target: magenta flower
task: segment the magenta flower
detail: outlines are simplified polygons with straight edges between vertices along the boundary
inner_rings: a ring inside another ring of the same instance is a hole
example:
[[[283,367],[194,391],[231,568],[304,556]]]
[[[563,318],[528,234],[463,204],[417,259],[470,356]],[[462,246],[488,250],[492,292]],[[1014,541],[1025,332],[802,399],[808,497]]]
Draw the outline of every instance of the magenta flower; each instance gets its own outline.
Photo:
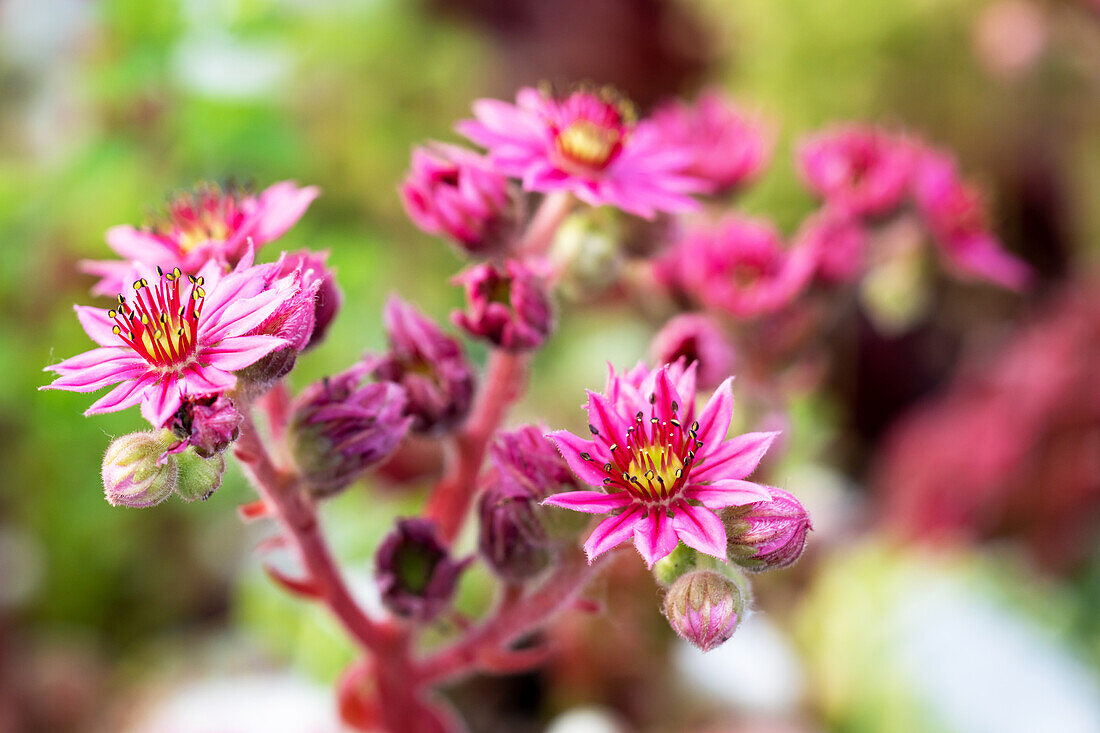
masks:
[[[697,363],[697,383],[704,388],[713,388],[733,372],[736,361],[736,352],[718,323],[707,315],[698,313],[684,313],[671,318],[654,337],[650,347],[652,357],[657,364],[673,363],[682,358],[686,364]]]
[[[726,560],[726,532],[715,510],[771,499],[768,489],[744,479],[753,472],[777,433],[752,433],[725,440],[732,416],[732,379],[725,380],[697,416],[695,409],[695,367],[664,366],[642,375],[637,369],[620,376],[611,371],[604,395],[588,392],[589,441],[563,430],[549,434],[572,469],[584,483],[601,487],[601,491],[572,491],[551,495],[543,503],[583,512],[613,515],[599,524],[584,545],[590,561],[630,538],[649,566],[669,554],[681,540],[693,549]]]
[[[914,147],[907,141],[869,126],[846,126],[818,133],[803,141],[798,152],[798,163],[802,176],[808,187],[821,196],[831,205],[859,215],[880,215],[895,209],[906,197],[914,163]]]
[[[694,224],[683,231],[672,247],[655,260],[655,275],[659,281],[699,303],[725,311],[738,318],[749,318],[778,311],[790,303],[810,281],[815,265],[815,254],[807,247],[785,248],[779,234],[769,221],[731,215],[714,224]]]
[[[666,146],[659,129],[651,122],[633,123],[628,107],[610,94],[581,90],[559,100],[530,87],[519,90],[516,105],[489,99],[478,100],[474,106],[475,119],[458,123],[458,132],[488,149],[491,162],[503,173],[520,178],[525,190],[545,192],[568,191],[592,206],[610,205],[650,219],[659,211],[678,212],[697,207],[688,194],[706,189],[703,183],[681,172],[691,160],[691,153]]]
[[[1004,250],[1002,244],[990,230],[987,209],[979,190],[960,180],[955,162],[949,155],[931,149],[921,155],[914,178],[913,188],[916,202],[944,257],[959,272],[1016,290],[1026,287],[1031,277],[1031,271],[1026,263]]]
[[[766,165],[771,153],[770,143],[757,120],[750,120],[723,92],[709,91],[699,97],[693,106],[677,100],[662,105],[652,116],[666,144],[690,151],[692,157],[684,172],[705,182],[712,194],[726,193],[756,176]]]
[[[522,351],[539,347],[554,328],[553,311],[546,283],[532,268],[516,260],[508,260],[501,264],[484,263],[468,268],[453,278],[453,282],[464,286],[468,305],[465,311],[457,310],[452,313],[452,322],[475,337],[482,338],[501,348],[512,351]]]
[[[256,249],[281,236],[300,218],[320,191],[314,186],[299,188],[292,180],[273,184],[257,196],[232,188],[223,188],[210,184],[180,195],[169,204],[166,218],[150,227],[140,229],[125,225],[113,227],[106,234],[107,244],[123,259],[108,261],[81,261],[82,271],[102,278],[91,290],[95,295],[112,295],[125,289],[134,278],[134,263],[171,269],[178,267],[184,275],[196,275],[209,260],[233,267],[245,256],[250,241]]]
[[[223,275],[221,265],[211,261],[197,276],[182,276],[180,269],[136,280],[130,297],[119,294],[117,306],[110,310],[76,305],[78,320],[99,347],[46,368],[60,376],[48,388],[88,393],[112,385],[118,385],[84,412],[88,415],[121,410],[140,403],[142,415],[155,427],[163,427],[188,397],[222,393],[236,386],[235,373],[288,343],[280,337],[252,334],[294,291],[289,279],[267,284],[262,268],[252,268],[252,255],[249,251],[234,270]]]
[[[518,224],[520,200],[504,175],[498,171],[482,156],[457,146],[436,143],[430,146],[414,149],[410,171],[399,190],[407,214],[420,229],[430,234],[447,236],[470,255],[489,255],[501,252],[508,246]]]
[[[806,248],[815,254],[816,276],[825,282],[833,284],[849,283],[859,278],[866,270],[867,233],[862,221],[850,212],[842,208],[827,205],[807,218],[795,238],[796,246]]]

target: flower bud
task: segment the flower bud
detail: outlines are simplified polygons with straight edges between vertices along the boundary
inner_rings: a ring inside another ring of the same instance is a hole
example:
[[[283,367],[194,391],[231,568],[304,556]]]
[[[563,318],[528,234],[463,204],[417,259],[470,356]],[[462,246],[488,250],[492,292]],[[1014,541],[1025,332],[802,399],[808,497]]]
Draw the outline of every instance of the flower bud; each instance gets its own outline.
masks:
[[[307,250],[283,254],[275,265],[277,277],[284,277],[299,272],[303,294],[312,293],[312,319],[303,319],[303,323],[311,323],[312,327],[304,339],[299,339],[300,350],[310,349],[322,341],[329,326],[334,319],[342,303],[343,297],[337,285],[333,271],[327,267],[328,252],[314,252]]]
[[[566,219],[555,234],[549,256],[557,270],[561,272],[560,285],[567,296],[576,299],[597,297],[618,279],[622,266],[622,258],[619,242],[621,227],[601,210],[573,215]]]
[[[670,625],[679,636],[705,652],[717,647],[730,638],[744,613],[745,597],[738,585],[732,580],[713,570],[699,570],[684,575],[677,579],[668,590],[664,603],[665,615]]]
[[[408,215],[419,228],[430,234],[446,236],[468,255],[487,256],[504,252],[516,233],[522,207],[522,198],[505,176],[495,170],[486,158],[458,146],[436,143],[430,146],[413,149],[410,171],[400,189],[401,197]]]
[[[287,430],[288,444],[299,471],[313,496],[322,497],[333,495],[353,482],[364,470],[388,457],[397,447],[407,432],[411,420],[403,415],[406,401],[403,388],[391,383],[360,384],[368,372],[367,365],[360,363],[339,374],[319,381],[306,388],[294,401]]]
[[[177,457],[166,453],[178,440],[170,430],[131,433],[115,439],[107,449],[102,464],[102,475],[106,500],[114,506],[125,506],[141,508],[157,505],[167,499],[176,488],[178,475]]]
[[[447,550],[437,538],[434,525],[430,520],[419,518],[398,520],[394,529],[380,544],[376,554],[376,578],[384,605],[397,616],[420,622],[429,621],[447,607],[455,591],[459,576],[470,560],[454,561],[450,557]]]
[[[805,508],[794,496],[782,490],[768,487],[773,497],[771,501],[758,502],[729,510],[725,517],[729,559],[747,570],[760,572],[787,567],[795,562],[801,555],[805,546],[807,533],[812,527],[810,518]]]
[[[554,553],[542,521],[543,508],[539,504],[540,499],[508,473],[495,471],[479,501],[479,525],[478,548],[485,561],[498,576],[512,582],[521,582],[538,574],[552,563]]]
[[[475,389],[475,374],[458,341],[442,332],[436,324],[400,298],[391,296],[384,309],[383,318],[390,346],[388,353],[368,360],[371,372],[376,379],[395,383],[404,388],[407,399],[406,414],[412,417],[412,430],[421,433],[438,433],[454,427],[464,419],[470,408]]]
[[[223,393],[201,397],[190,397],[186,399],[168,425],[175,435],[192,447],[199,456],[207,458],[222,452],[239,437],[240,429],[243,418],[230,398]]]
[[[501,348],[512,351],[521,351],[539,347],[552,330],[554,322],[549,294],[543,279],[527,266],[511,259],[500,265],[487,263],[470,267],[455,277],[453,282],[463,285],[466,293],[467,307],[465,311],[452,312],[452,321],[473,336],[484,339]]]
[[[574,488],[576,484],[573,473],[553,443],[545,437],[547,430],[536,425],[527,425],[512,431],[499,432],[490,447],[490,454],[493,464],[499,472],[509,475],[536,498],[540,500],[567,487]]]
[[[718,324],[711,318],[703,314],[687,313],[676,316],[669,320],[653,339],[650,349],[654,364],[671,364],[683,357],[685,365],[697,364],[697,385],[703,389],[716,387],[733,372],[736,364],[736,352]]]
[[[208,499],[221,485],[226,466],[224,454],[218,454],[208,458],[201,457],[195,450],[189,449],[178,454],[175,458],[178,465],[178,477],[176,492],[184,501],[191,502]]]

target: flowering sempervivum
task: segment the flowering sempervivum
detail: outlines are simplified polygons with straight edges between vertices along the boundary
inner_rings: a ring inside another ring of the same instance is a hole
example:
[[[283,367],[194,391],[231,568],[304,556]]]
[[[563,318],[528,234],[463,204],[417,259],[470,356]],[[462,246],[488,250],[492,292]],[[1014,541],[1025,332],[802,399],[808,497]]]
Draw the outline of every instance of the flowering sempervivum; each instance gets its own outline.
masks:
[[[832,205],[860,215],[876,215],[886,213],[898,206],[907,194],[914,161],[914,146],[907,141],[872,127],[850,126],[818,133],[803,142],[797,155],[802,176],[807,185]]]
[[[575,491],[551,495],[544,503],[588,513],[613,514],[600,523],[584,545],[590,560],[631,538],[648,566],[669,554],[681,540],[691,548],[725,560],[727,535],[715,511],[770,499],[768,489],[744,479],[755,469],[777,433],[752,433],[725,440],[732,416],[731,378],[724,381],[697,416],[695,410],[695,366],[684,370],[678,365],[664,366],[644,374],[636,370],[621,376],[611,372],[604,395],[589,392],[588,409],[591,441],[562,430],[550,434],[569,465],[584,483],[601,487],[602,491]]]
[[[770,146],[759,124],[748,118],[721,92],[711,91],[702,95],[693,106],[675,100],[662,106],[653,114],[653,122],[657,125],[666,144],[690,151],[692,157],[684,172],[705,182],[712,194],[726,193],[757,175],[766,164],[770,153]]]
[[[650,122],[634,123],[629,106],[609,92],[583,90],[559,99],[531,88],[519,90],[516,105],[496,100],[481,99],[473,105],[476,119],[460,122],[457,131],[488,149],[491,162],[503,173],[520,178],[526,190],[546,192],[568,191],[592,206],[610,205],[650,219],[658,211],[674,212],[692,209],[696,203],[687,195],[705,188],[701,182],[681,172],[691,159],[690,153],[666,146],[659,129]]]
[[[725,311],[737,317],[747,318],[775,312],[789,304],[808,283],[815,265],[815,253],[806,247],[786,248],[776,230],[769,222],[733,215],[713,224],[695,224],[683,231],[674,245],[655,262],[655,274],[658,280],[698,302]]]
[[[509,181],[482,156],[460,147],[436,143],[430,147],[414,149],[412,156],[411,169],[400,189],[406,212],[418,227],[429,234],[444,235],[456,242],[464,251],[476,255],[488,255],[501,252],[508,245],[518,220],[519,197],[510,188]]]
[[[914,178],[914,194],[918,206],[942,253],[949,263],[964,274],[987,280],[1007,288],[1020,289],[1027,285],[1031,275],[1030,268],[1022,261],[1004,250],[1001,243],[990,230],[986,205],[979,190],[961,181],[954,160],[948,155],[933,150],[922,153]]]
[[[458,341],[444,333],[437,325],[411,305],[397,297],[391,297],[384,306],[383,320],[390,347],[388,353],[367,359],[374,378],[395,383],[403,387],[407,396],[406,413],[412,417],[412,430],[422,433],[437,433],[454,427],[464,419],[472,402],[475,385],[474,371]]]
[[[257,196],[232,187],[223,188],[210,184],[202,185],[192,192],[181,194],[169,203],[167,214],[162,221],[141,229],[126,225],[110,228],[106,235],[108,245],[121,257],[123,261],[82,261],[83,271],[101,278],[91,291],[98,295],[113,295],[126,287],[133,276],[133,263],[172,269],[178,267],[186,275],[196,275],[207,262],[212,260],[231,267],[245,256],[250,243],[257,248],[281,236],[298,220],[320,192],[314,186],[299,188],[292,180],[273,184]]]
[[[467,310],[453,312],[452,321],[473,336],[485,339],[497,346],[510,351],[522,351],[538,347],[551,332],[554,322],[549,295],[543,279],[527,265],[515,260],[509,260],[501,265],[487,263],[470,267],[455,277],[453,281],[466,287]]]
[[[75,310],[83,328],[100,347],[45,368],[60,375],[48,388],[88,393],[112,385],[119,385],[93,404],[85,415],[121,410],[140,403],[143,416],[155,427],[163,427],[188,397],[221,393],[236,387],[236,373],[287,343],[280,337],[251,334],[295,292],[289,278],[268,283],[261,268],[253,268],[251,254],[246,254],[235,270],[224,274],[220,265],[211,262],[196,276],[183,276],[178,268],[135,280],[130,297],[120,294],[116,306],[109,310],[80,306]]]

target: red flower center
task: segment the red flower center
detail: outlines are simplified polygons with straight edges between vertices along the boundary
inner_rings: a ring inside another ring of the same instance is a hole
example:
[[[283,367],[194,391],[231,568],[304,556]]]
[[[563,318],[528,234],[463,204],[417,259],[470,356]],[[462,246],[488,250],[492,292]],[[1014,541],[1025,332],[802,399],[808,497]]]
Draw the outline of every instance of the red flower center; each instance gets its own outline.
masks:
[[[188,296],[181,295],[181,271],[176,267],[171,273],[161,273],[161,280],[152,288],[144,277],[134,282],[135,295],[127,300],[121,293],[118,297],[118,307],[107,314],[116,322],[113,331],[127,345],[151,365],[165,370],[175,368],[193,358],[197,342],[198,320],[201,314],[205,296],[202,277],[187,276],[191,286]]]

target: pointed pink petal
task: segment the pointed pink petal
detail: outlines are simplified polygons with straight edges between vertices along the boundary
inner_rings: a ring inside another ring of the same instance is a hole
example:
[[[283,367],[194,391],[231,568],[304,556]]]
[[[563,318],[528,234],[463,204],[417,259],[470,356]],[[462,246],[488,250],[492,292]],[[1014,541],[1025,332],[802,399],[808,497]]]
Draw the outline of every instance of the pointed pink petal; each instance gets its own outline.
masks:
[[[721,442],[725,440],[732,417],[733,400],[732,391],[732,376],[721,383],[705,406],[697,419],[700,424],[698,432],[698,440],[703,442],[702,450],[705,456],[709,451],[717,449]]]
[[[299,187],[292,181],[284,181],[272,185],[260,194],[257,218],[247,228],[257,247],[280,237],[300,219],[313,201],[319,196],[320,190],[315,186]]]
[[[739,435],[722,443],[714,450],[702,456],[699,463],[692,468],[691,477],[693,481],[710,481],[720,479],[741,479],[747,477],[754,471],[774,440],[780,434],[777,432],[758,432]]]
[[[727,540],[725,528],[721,520],[709,509],[691,506],[682,502],[675,510],[671,522],[677,535],[685,544],[701,552],[724,560],[727,556]]]
[[[92,392],[107,386],[139,377],[149,372],[148,365],[139,360],[138,364],[126,361],[116,362],[109,362],[88,368],[66,372],[47,387],[51,389],[59,389],[76,392]]]
[[[203,363],[227,372],[237,371],[251,365],[268,354],[287,345],[287,341],[276,336],[259,335],[257,336],[242,336],[228,337],[219,342],[217,346],[202,349],[200,356]]]
[[[627,492],[622,491],[609,494],[591,491],[574,491],[554,494],[543,500],[541,504],[556,506],[580,512],[599,514],[600,513],[608,513],[616,509],[622,508],[631,504],[632,500]]]
[[[628,510],[619,516],[611,517],[600,522],[589,537],[584,546],[590,565],[595,558],[630,538],[633,533],[634,525],[644,514],[644,510],[636,507]]]
[[[652,507],[645,518],[636,522],[633,529],[635,547],[647,563],[647,567],[652,568],[653,564],[667,555],[675,548],[679,541],[674,530],[673,519],[669,518],[665,509],[661,507]]]
[[[179,408],[182,403],[178,381],[175,375],[163,375],[159,383],[155,384],[144,390],[141,402],[141,413],[153,426],[158,428],[163,426]]]
[[[181,392],[186,395],[203,395],[218,392],[223,392],[233,388],[238,380],[235,375],[216,367],[191,365],[181,376]]]
[[[135,405],[141,401],[145,389],[152,386],[154,377],[150,376],[146,378],[127,381],[119,385],[91,405],[85,412],[85,416],[122,410]]]
[[[550,432],[547,437],[551,438],[557,446],[559,451],[575,474],[584,482],[594,486],[603,486],[603,479],[607,476],[602,467],[606,461],[597,445],[592,441],[585,440],[565,430]],[[582,452],[591,456],[591,460],[586,461],[581,456]]]
[[[772,496],[766,488],[756,483],[738,479],[725,479],[706,484],[690,484],[684,490],[683,495],[685,499],[698,501],[710,508],[715,509],[731,506],[740,506],[761,501],[771,500]]]
[[[178,260],[178,253],[159,239],[156,235],[125,225],[120,225],[108,229],[105,236],[108,246],[124,259],[139,262],[174,266]]]
[[[626,430],[630,425],[629,421],[618,414],[604,396],[589,390],[587,393],[589,398],[587,408],[590,424],[597,429],[599,435],[605,443],[612,444],[622,440]]]
[[[106,310],[92,307],[76,305],[74,309],[81,325],[90,338],[101,346],[110,347],[116,347],[122,344],[120,338],[113,331],[115,323],[109,316]]]
[[[61,374],[69,374],[105,364],[128,365],[132,363],[144,363],[138,356],[127,347],[99,347],[77,355],[56,364],[45,367],[43,371],[50,371]]]

